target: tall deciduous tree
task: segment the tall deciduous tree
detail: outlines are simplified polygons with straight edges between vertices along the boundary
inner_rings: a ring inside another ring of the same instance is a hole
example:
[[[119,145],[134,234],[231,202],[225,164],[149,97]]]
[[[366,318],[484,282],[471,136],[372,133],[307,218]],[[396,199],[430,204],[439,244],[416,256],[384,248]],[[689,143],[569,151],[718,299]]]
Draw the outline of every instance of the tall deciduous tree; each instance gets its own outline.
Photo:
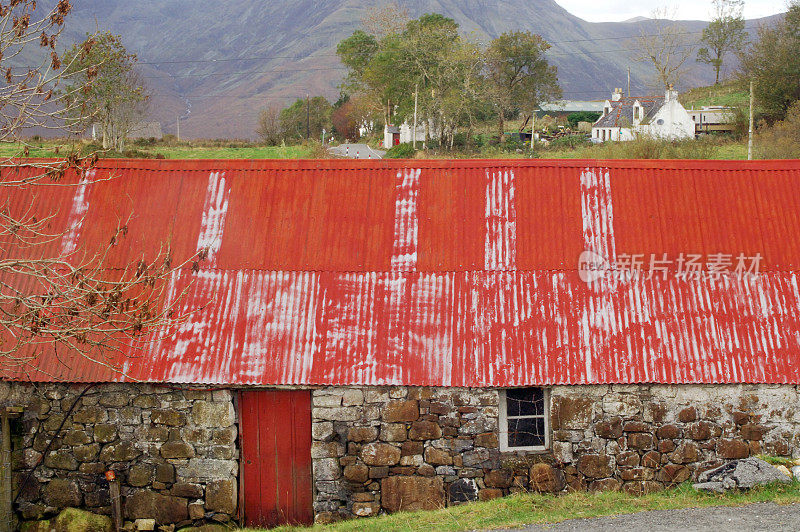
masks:
[[[281,111],[279,117],[281,130],[286,137],[298,139],[305,138],[309,134],[311,138],[321,137],[322,129],[331,130],[331,118],[332,106],[325,97],[318,96],[308,99],[298,99],[290,106]]]
[[[511,109],[532,109],[542,101],[561,97],[561,90],[558,83],[556,67],[548,63],[544,53],[551,47],[541,36],[527,32],[516,31],[503,34],[491,42],[486,52],[486,76],[492,100],[498,115],[498,130],[502,144],[504,140],[504,117]]]
[[[711,65],[715,72],[715,84],[719,84],[720,74],[725,56],[729,53],[738,53],[744,46],[746,39],[745,23],[742,13],[744,0],[713,0],[713,18],[709,24],[703,31],[701,39],[702,46],[698,52],[698,61]]]
[[[80,112],[75,114],[73,118],[76,123],[86,122],[87,114],[99,126],[103,141],[103,148],[111,148],[122,152],[126,136],[142,119],[146,113],[146,106],[149,98],[141,76],[136,68],[137,56],[127,52],[121,41],[120,36],[105,32],[98,35],[88,36],[87,40],[70,48],[64,55],[64,63],[68,64],[65,74],[70,77],[70,83],[84,87],[84,89],[73,93],[73,107],[80,108]]]
[[[758,32],[758,39],[741,56],[743,76],[753,81],[756,102],[769,121],[782,120],[790,106],[800,99],[800,1],[793,0],[783,20],[773,27],[761,27]]]
[[[685,26],[672,20],[675,16],[675,11],[667,7],[662,7],[654,10],[651,14],[652,19],[639,24],[639,35],[633,39],[632,46],[634,60],[651,64],[655,71],[655,77],[658,85],[668,89],[671,85],[677,85],[685,72],[687,60],[694,55],[695,45],[689,37],[688,32]]]
[[[401,32],[393,28],[380,38],[360,30],[340,43],[337,50],[342,61],[350,71],[343,87],[348,92],[360,94],[375,103],[377,108],[382,110],[386,124],[411,118],[417,101],[419,122],[430,132],[435,132],[443,144],[452,145],[456,128],[464,126],[471,130],[478,111],[485,106],[486,95],[481,76],[484,67],[485,59],[479,47],[460,36],[458,24],[454,20],[438,14],[428,14],[407,22]]]

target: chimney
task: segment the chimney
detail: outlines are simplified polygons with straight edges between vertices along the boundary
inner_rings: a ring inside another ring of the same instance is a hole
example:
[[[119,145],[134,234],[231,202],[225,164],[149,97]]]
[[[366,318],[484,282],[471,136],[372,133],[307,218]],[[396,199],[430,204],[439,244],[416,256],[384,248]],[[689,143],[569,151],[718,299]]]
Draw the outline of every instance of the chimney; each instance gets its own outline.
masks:
[[[678,92],[673,89],[673,85],[669,84],[668,88],[665,93],[665,102],[668,102],[673,100],[677,100],[678,96]]]
[[[612,101],[619,101],[623,97],[623,93],[621,88],[615,88],[612,97]]]

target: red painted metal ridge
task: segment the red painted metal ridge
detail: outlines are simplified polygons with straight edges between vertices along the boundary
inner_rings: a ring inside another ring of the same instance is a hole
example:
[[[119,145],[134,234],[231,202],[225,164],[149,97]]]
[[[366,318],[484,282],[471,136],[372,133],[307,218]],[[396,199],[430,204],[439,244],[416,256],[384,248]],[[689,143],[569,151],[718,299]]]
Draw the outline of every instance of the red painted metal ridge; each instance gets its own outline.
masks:
[[[121,266],[161,245],[168,246],[177,262],[204,248],[210,255],[199,272],[186,271],[174,277],[168,288],[173,295],[188,287],[184,310],[200,308],[174,337],[154,342],[120,363],[121,373],[70,355],[47,353],[23,371],[0,368],[0,378],[22,380],[112,381],[128,380],[260,385],[331,384],[391,384],[461,386],[617,383],[800,383],[800,292],[797,281],[800,225],[800,161],[461,161],[228,161],[102,160],[96,176],[115,176],[109,181],[37,189],[33,205],[65,234],[46,253],[92,252],[121,218],[129,221],[129,237],[115,252],[110,265]],[[676,277],[583,283],[577,273],[578,257],[586,249],[612,259],[628,254],[761,254],[763,274],[754,280],[681,280]],[[31,205],[31,191],[4,192],[13,211]],[[29,253],[6,242],[0,249],[6,257]]]

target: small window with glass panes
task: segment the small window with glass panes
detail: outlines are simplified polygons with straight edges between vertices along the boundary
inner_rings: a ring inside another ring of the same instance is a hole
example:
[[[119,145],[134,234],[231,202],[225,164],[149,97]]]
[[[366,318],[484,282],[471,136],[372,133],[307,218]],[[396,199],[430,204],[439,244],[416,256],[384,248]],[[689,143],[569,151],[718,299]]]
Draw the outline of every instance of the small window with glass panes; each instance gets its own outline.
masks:
[[[548,407],[547,403],[548,397],[547,390],[539,387],[515,388],[500,391],[500,446],[503,451],[537,451],[546,450],[549,445]]]

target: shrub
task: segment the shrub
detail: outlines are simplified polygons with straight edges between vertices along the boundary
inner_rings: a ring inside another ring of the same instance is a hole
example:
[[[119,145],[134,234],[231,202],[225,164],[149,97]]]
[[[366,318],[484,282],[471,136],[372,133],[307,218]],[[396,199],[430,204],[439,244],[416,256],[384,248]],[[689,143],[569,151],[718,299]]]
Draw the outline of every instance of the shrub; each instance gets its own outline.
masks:
[[[549,148],[558,149],[573,149],[591,145],[591,141],[584,135],[566,135],[552,140],[549,144]]]
[[[386,158],[407,159],[414,158],[416,151],[410,143],[403,143],[394,146],[387,151],[385,155]]]
[[[800,101],[796,101],[789,109],[784,120],[776,122],[771,126],[765,125],[760,128],[754,140],[756,155],[762,159],[789,159],[800,158]]]
[[[567,118],[570,128],[577,129],[579,122],[588,122],[593,123],[597,121],[600,117],[602,113],[595,112],[583,111],[569,114]]]
[[[467,133],[455,133],[453,136],[453,144],[452,144],[454,148],[465,148],[467,145]]]
[[[529,146],[529,142],[520,139],[519,135],[515,134],[516,135],[508,135],[504,144],[503,147],[506,151],[513,151],[527,149]]]

